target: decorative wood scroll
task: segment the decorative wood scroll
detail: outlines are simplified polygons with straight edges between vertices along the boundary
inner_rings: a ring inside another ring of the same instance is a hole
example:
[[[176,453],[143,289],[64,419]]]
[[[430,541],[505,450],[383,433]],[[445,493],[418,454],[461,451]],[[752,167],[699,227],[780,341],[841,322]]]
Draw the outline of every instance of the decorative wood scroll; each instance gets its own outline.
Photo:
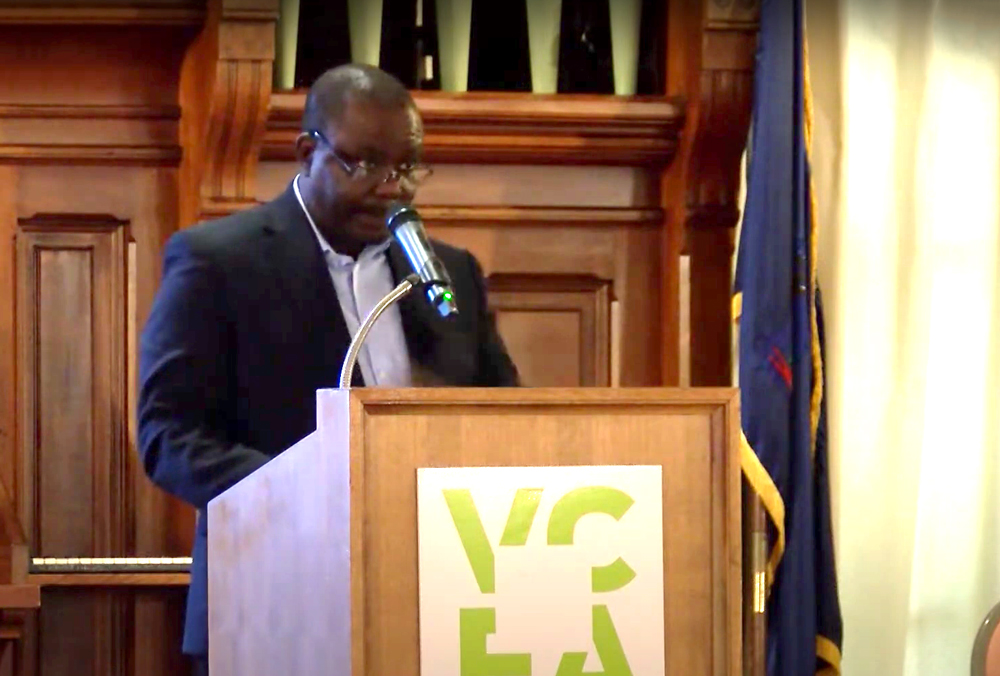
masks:
[[[181,131],[182,144],[190,151],[182,170],[182,222],[189,223],[200,218],[227,213],[256,204],[256,169],[268,111],[275,51],[275,25],[278,15],[278,0],[223,0],[210,3],[204,30],[187,54],[181,76],[181,101],[186,110]]]

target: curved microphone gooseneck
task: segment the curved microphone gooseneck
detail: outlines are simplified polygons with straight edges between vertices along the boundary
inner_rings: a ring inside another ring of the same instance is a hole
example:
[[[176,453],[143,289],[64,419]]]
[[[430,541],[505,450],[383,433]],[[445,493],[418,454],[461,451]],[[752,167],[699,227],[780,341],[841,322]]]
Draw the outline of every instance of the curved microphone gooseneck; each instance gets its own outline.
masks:
[[[350,387],[354,368],[360,353],[361,348],[365,339],[375,322],[387,309],[410,293],[414,287],[420,283],[420,277],[415,273],[411,273],[392,291],[380,300],[370,312],[360,327],[350,345],[341,370],[339,386],[342,390]]]

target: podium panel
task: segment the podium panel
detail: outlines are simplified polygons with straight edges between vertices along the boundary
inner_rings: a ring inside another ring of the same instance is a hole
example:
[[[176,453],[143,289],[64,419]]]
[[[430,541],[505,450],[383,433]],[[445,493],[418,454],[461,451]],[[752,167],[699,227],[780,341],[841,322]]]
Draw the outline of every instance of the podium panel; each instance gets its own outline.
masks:
[[[579,676],[585,673],[664,675],[662,468],[658,466],[616,466],[502,467],[420,469],[417,473],[420,673],[451,674],[495,672]]]
[[[213,676],[264,674],[341,674],[355,676],[574,676],[585,673],[737,676],[740,672],[741,564],[737,394],[735,390],[585,389],[482,389],[334,390],[318,392],[318,430],[209,505],[210,662]],[[439,601],[421,604],[421,578]],[[662,652],[661,669],[649,651]],[[659,571],[662,580],[650,581],[650,570]],[[653,674],[632,665],[652,665]]]

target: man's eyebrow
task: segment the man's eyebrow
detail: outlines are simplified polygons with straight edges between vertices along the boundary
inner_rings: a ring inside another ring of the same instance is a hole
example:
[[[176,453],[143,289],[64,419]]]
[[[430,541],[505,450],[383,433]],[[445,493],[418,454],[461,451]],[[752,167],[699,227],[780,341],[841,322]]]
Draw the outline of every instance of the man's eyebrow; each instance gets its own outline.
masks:
[[[358,158],[378,160],[383,160],[386,154],[383,151],[376,147],[371,145],[363,145],[349,148],[344,150],[344,153]]]

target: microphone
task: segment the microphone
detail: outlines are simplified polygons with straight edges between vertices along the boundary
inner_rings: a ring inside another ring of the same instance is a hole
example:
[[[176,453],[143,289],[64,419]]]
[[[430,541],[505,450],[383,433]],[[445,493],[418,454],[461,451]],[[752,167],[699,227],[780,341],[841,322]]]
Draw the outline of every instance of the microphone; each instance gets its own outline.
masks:
[[[425,290],[425,296],[440,316],[447,317],[458,313],[450,276],[428,241],[421,218],[415,209],[405,204],[395,204],[389,208],[386,217],[387,228],[402,248],[406,257]]]

